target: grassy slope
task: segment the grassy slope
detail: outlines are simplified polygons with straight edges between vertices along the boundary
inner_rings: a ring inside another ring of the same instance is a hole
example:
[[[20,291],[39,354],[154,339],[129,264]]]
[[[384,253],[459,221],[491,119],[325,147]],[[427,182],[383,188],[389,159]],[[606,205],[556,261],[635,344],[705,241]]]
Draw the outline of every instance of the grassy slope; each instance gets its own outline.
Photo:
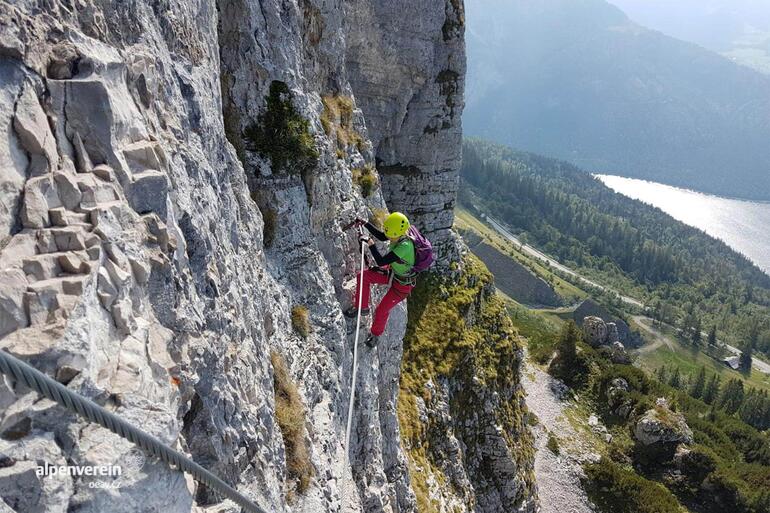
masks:
[[[432,431],[434,420],[422,421],[418,409],[418,398],[430,405],[432,392],[425,384],[445,380],[455,383],[458,393],[450,399],[450,408],[456,430],[463,423],[463,414],[472,411],[464,401],[463,391],[477,391],[479,387],[507,398],[510,392],[510,400],[502,402],[495,412],[496,420],[510,437],[507,441],[521,469],[529,468],[532,461],[532,440],[528,430],[524,428],[521,390],[517,390],[520,341],[509,320],[502,300],[492,292],[492,275],[476,257],[468,255],[461,264],[457,275],[450,277],[427,276],[421,279],[409,299],[409,315],[402,363],[399,398],[397,407],[403,447],[406,451],[412,483],[420,513],[440,512],[440,505],[431,499],[431,495],[451,493],[451,486],[442,469],[445,462],[440,454],[435,453],[432,446],[436,433]],[[527,487],[534,487],[534,478],[531,472],[522,476]]]

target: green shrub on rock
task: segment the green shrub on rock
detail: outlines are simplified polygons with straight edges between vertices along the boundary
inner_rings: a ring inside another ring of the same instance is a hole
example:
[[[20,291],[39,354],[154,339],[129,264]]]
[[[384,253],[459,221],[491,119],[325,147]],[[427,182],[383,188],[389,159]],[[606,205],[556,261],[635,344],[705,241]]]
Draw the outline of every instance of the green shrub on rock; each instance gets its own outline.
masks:
[[[290,165],[297,172],[316,166],[319,155],[312,135],[309,128],[309,122],[297,112],[292,102],[292,94],[285,82],[273,81],[270,86],[268,95],[266,99],[266,110],[258,116],[257,122],[246,128],[243,133],[246,149],[256,153],[262,157],[270,159],[274,172],[289,171]]]
[[[680,513],[684,511],[672,493],[662,485],[644,478],[634,472],[605,458],[597,463],[586,466],[586,473],[587,479],[586,488],[591,499],[603,512],[610,513]]]

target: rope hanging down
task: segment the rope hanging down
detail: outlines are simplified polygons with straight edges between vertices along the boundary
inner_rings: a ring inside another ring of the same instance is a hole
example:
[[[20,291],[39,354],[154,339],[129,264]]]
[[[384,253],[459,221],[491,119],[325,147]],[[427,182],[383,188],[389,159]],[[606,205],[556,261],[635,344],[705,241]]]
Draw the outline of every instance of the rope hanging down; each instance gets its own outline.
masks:
[[[345,463],[344,468],[349,467],[349,457],[350,439],[352,424],[352,419],[355,395],[357,370],[357,358],[362,304],[363,290],[363,279],[365,260],[365,245],[361,242],[360,270],[358,288],[358,302],[356,326],[356,331],[354,341],[353,362],[351,391],[348,411],[345,442]],[[363,230],[360,225],[358,228],[359,236],[363,234]]]
[[[3,350],[0,350],[0,372],[13,378],[47,398],[54,401],[90,421],[96,423],[118,435],[136,444],[146,452],[191,475],[199,482],[211,487],[236,503],[249,513],[266,513],[264,510],[216,476],[182,454],[164,444],[156,438],[136,428],[92,401],[81,396],[22,361],[12,356]]]

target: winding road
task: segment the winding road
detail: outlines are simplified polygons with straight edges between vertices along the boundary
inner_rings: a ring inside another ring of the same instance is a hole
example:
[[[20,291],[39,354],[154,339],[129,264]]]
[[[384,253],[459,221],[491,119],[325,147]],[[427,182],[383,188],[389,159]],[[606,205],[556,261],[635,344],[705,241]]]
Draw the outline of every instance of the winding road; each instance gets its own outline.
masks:
[[[629,296],[625,296],[614,290],[586,278],[552,258],[531,246],[524,243],[517,237],[508,231],[500,222],[485,214],[484,220],[506,239],[520,247],[522,251],[533,257],[546,262],[552,267],[564,273],[574,277],[592,287],[618,295],[621,300],[626,303],[640,308],[644,308],[644,304],[636,299]]]
[[[653,326],[653,320],[645,316],[637,315],[632,317],[636,324],[643,330],[654,337],[654,342],[646,345],[636,350],[637,353],[641,354],[653,351],[665,344],[670,350],[675,351],[675,347],[669,336],[660,331]],[[752,360],[752,367],[758,371],[766,374],[770,374],[770,364],[755,357]],[[718,340],[719,344],[735,355],[740,355],[741,351],[733,346]],[[702,337],[706,338],[708,335],[704,332]]]

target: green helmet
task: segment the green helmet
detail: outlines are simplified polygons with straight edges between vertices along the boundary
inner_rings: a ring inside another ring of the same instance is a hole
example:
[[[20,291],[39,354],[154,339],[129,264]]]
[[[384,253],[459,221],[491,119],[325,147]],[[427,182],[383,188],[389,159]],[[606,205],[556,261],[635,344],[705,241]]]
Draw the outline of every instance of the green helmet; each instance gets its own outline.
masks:
[[[397,212],[392,212],[385,220],[383,224],[383,230],[386,236],[391,239],[396,239],[406,234],[410,226],[410,223],[408,219],[403,213]]]

